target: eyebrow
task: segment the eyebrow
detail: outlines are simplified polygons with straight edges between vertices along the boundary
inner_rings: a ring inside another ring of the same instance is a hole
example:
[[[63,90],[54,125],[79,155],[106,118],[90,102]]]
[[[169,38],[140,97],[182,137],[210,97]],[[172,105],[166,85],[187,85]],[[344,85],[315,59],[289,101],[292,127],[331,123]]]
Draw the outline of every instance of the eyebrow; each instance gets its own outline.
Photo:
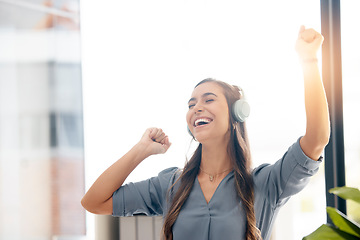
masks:
[[[216,97],[217,97],[217,95],[211,92],[207,92],[203,94],[202,95],[201,97],[203,98],[207,96],[212,95]],[[197,99],[195,98],[189,98],[191,99],[187,102],[190,103],[191,101],[195,101]]]

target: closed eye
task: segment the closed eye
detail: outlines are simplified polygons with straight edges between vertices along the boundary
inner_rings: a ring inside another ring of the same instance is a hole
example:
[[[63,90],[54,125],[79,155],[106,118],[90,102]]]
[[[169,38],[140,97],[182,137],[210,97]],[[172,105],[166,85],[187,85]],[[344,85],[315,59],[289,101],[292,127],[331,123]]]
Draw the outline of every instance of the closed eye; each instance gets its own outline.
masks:
[[[204,101],[206,102],[204,103],[209,103],[214,101],[214,99],[208,99]],[[190,109],[194,107],[196,105],[194,104],[189,104],[188,107]]]

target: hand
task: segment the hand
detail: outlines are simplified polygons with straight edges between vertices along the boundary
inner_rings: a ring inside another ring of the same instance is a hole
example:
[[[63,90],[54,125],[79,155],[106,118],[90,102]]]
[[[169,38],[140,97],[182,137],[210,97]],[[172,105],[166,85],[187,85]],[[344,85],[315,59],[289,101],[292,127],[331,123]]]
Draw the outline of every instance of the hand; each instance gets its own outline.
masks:
[[[305,26],[301,26],[299,32],[298,39],[297,39],[295,48],[300,58],[304,60],[305,59],[309,59],[316,58],[317,54],[318,51],[324,39],[322,35],[313,29],[312,28],[308,29],[305,29]]]
[[[144,145],[150,156],[151,155],[164,153],[170,148],[171,144],[167,135],[166,136],[162,129],[158,128],[150,128],[145,131],[139,143]]]

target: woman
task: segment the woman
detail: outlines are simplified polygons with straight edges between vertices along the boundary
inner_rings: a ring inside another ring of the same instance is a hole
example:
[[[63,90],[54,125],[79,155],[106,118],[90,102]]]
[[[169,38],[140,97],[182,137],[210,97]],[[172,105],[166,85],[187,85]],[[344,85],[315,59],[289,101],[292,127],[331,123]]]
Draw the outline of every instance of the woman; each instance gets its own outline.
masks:
[[[327,143],[330,135],[327,102],[317,63],[316,54],[322,43],[323,39],[321,35],[312,29],[305,29],[302,25],[295,45],[301,61],[304,75],[306,118],[306,132],[297,142],[292,145],[282,158],[272,165],[264,164],[252,170],[245,123],[235,117],[233,113],[233,104],[243,97],[239,88],[213,79],[205,79],[196,86],[189,101],[189,110],[186,117],[188,129],[199,144],[191,159],[187,162],[183,170],[172,168],[162,171],[158,176],[141,182],[122,185],[126,178],[136,167],[139,163],[151,155],[165,153],[171,145],[168,136],[159,128],[147,129],[139,142],[126,154],[105,171],[94,183],[82,200],[82,204],[88,211],[98,214],[112,214],[118,216],[130,216],[135,214],[164,215],[163,239],[183,239],[269,239],[273,222],[280,207],[294,194],[298,192],[305,186],[308,178],[317,172],[322,152]]]

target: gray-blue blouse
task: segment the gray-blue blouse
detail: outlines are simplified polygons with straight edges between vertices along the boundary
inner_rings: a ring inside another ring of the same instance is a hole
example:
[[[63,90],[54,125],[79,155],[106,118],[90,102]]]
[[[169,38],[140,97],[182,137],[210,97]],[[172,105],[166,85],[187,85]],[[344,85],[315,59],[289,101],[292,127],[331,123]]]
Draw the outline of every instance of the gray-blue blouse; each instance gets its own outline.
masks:
[[[230,172],[220,183],[208,204],[206,201],[197,178],[196,178],[190,194],[182,208],[173,228],[173,240],[187,240],[191,239],[202,240],[237,239],[244,239],[246,222],[245,214],[238,199],[234,185],[234,173]],[[308,181],[309,177],[316,173],[321,161],[314,161],[303,153],[298,140],[288,150],[283,157],[274,164],[264,164],[254,169],[253,173],[255,196],[255,210],[257,225],[264,240],[270,239],[271,229],[279,209],[290,197],[304,188]],[[179,176],[178,168],[170,168],[162,171],[157,176],[141,182],[126,184],[113,193],[113,216],[131,216],[137,214],[145,214],[150,216],[166,214],[169,204],[167,196],[168,190]]]

